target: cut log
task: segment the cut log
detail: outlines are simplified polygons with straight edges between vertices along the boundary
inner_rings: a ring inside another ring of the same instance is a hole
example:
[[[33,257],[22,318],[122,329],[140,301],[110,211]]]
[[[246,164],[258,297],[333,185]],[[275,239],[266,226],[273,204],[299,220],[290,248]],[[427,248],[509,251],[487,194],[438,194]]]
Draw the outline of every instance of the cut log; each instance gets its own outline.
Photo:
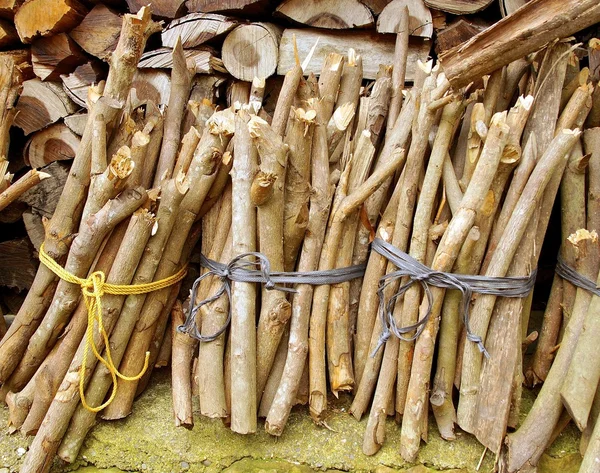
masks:
[[[277,74],[284,75],[296,65],[292,35],[295,35],[300,58],[306,58],[318,39],[318,43],[311,60],[304,71],[305,74],[320,73],[325,57],[331,52],[336,52],[345,56],[350,45],[363,60],[363,75],[365,79],[376,79],[380,65],[393,65],[395,42],[395,35],[384,35],[368,31],[362,32],[332,32],[316,29],[285,29],[279,47],[279,60]],[[424,59],[429,55],[430,43],[413,37],[409,42],[409,46],[406,76],[406,81],[411,83],[414,78],[418,59]]]
[[[261,78],[266,78],[274,74],[277,68],[279,43],[281,38],[281,29],[274,25],[266,23],[256,23],[248,25],[241,25],[228,34],[223,44],[222,57],[226,70],[237,79],[250,82],[256,77]]]
[[[440,54],[470,39],[481,32],[486,29],[489,25],[479,18],[458,17],[442,30],[437,32],[436,51]]]
[[[16,28],[20,38],[23,43],[29,43],[35,38],[41,36],[50,36],[62,32],[69,31],[82,21],[83,17],[87,14],[87,9],[80,3],[76,0],[27,0],[17,11],[14,18]]]
[[[64,90],[71,99],[78,105],[87,109],[88,88],[93,84],[97,84],[100,80],[106,76],[104,69],[99,61],[94,61],[83,64],[78,67],[70,74],[61,76]]]
[[[0,20],[0,47],[4,48],[5,47],[14,45],[19,43],[19,37],[15,28],[13,24],[9,21],[4,20]]]
[[[360,0],[363,4],[367,6],[375,15],[379,15],[386,5],[390,3],[391,0]]]
[[[372,26],[374,22],[373,16],[367,7],[357,0],[286,0],[278,6],[276,11],[280,14],[299,23],[319,28],[338,29],[343,29]]]
[[[138,100],[143,101],[149,100],[153,102],[157,105],[163,104],[167,104],[170,96],[171,87],[169,74],[160,70],[146,69],[148,70],[138,70],[134,77],[132,87],[135,89]]]
[[[82,136],[85,128],[88,116],[87,113],[79,113],[71,115],[64,118],[63,122],[72,132],[79,136]]]
[[[115,50],[121,30],[122,22],[121,16],[109,8],[99,3],[88,13],[80,24],[69,33],[72,38],[76,42],[88,53],[107,62],[110,54]]]
[[[474,37],[465,44],[443,53],[440,57],[441,65],[452,86],[457,89],[539,49],[547,43],[556,39],[566,37],[600,21],[600,3],[596,0],[532,0],[523,7]]]
[[[33,42],[31,50],[33,69],[36,76],[43,80],[58,80],[61,74],[67,74],[71,72],[79,65],[83,64],[87,59],[81,50],[73,40],[65,33],[39,39]]]
[[[215,51],[211,48],[205,47],[195,49],[188,49],[184,51],[187,62],[191,60],[195,63],[195,72],[198,74],[210,74],[214,72],[227,72],[221,60],[215,55]],[[172,58],[172,49],[168,48],[160,48],[143,54],[138,66],[140,68],[157,68],[168,69],[172,68],[173,63]]]
[[[17,50],[4,51],[0,52],[0,58],[4,58],[7,57],[11,58],[14,63],[16,68],[20,73],[23,80],[27,80],[31,79],[35,77],[31,63],[31,53],[30,49],[15,49]]]
[[[33,212],[43,217],[50,218],[53,214],[69,173],[69,165],[59,162],[55,162],[44,168],[44,172],[51,175],[51,177],[42,181],[42,182],[22,195],[18,201],[28,204]]]
[[[431,38],[433,34],[433,24],[432,15],[430,9],[426,7],[422,0],[394,0],[386,6],[378,17],[377,26],[378,33],[396,33],[399,25],[399,21],[401,12],[404,7],[408,7],[409,15],[409,34],[413,36],[418,36],[427,38]]]
[[[13,19],[16,11],[23,4],[24,0],[0,0],[0,17],[2,18]]]
[[[26,164],[31,167],[36,168],[43,167],[55,161],[73,159],[80,141],[79,137],[63,123],[56,123],[34,134],[30,140],[26,143],[24,151],[24,159]]]
[[[255,8],[260,8],[263,4],[268,3],[264,0],[186,0],[186,6],[189,12],[204,12],[231,11],[244,10],[244,13],[249,10],[251,11]]]
[[[475,13],[488,7],[494,0],[425,0],[425,4],[430,7],[446,12],[458,15]]]
[[[16,107],[18,113],[15,119],[15,125],[22,129],[26,135],[41,129],[54,122],[62,118],[75,112],[78,108],[63,90],[60,84],[52,82],[43,82],[38,79],[31,79],[23,83],[23,89]]]
[[[2,262],[2,271],[0,271],[0,286],[15,288],[19,291],[26,290],[30,288],[36,273],[38,264],[33,255],[33,249],[29,241],[25,238],[7,241],[0,243],[0,259]]]
[[[149,6],[153,16],[154,16],[172,19],[178,16],[184,2],[184,0],[127,0],[127,3],[131,12],[136,13],[144,6]]]
[[[191,48],[197,46],[206,42],[233,29],[240,22],[232,18],[217,14],[197,13],[191,13],[173,21],[162,31],[161,36],[163,47],[174,48],[178,37],[180,36],[183,48]]]

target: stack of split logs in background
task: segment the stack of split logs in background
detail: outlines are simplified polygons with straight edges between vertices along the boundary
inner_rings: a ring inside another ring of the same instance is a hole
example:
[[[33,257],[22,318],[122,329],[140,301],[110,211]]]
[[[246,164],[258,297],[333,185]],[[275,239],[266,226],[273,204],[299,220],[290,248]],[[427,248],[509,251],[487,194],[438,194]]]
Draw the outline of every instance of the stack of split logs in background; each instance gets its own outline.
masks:
[[[73,0],[0,1],[2,46],[23,48],[0,52],[0,215],[3,225],[1,284],[27,292],[2,291],[1,308],[14,315],[0,317],[0,397],[8,404],[11,431],[35,436],[21,472],[48,471],[55,456],[72,463],[97,419],[119,419],[131,414],[134,398],[146,388],[153,368],[171,364],[175,423],[189,427],[201,416],[220,418],[234,431],[245,435],[263,427],[272,435],[282,435],[292,407],[306,403],[315,422],[326,426],[329,394],[352,396],[351,415],[367,418],[363,452],[374,455],[384,442],[387,416],[395,416],[401,428],[400,455],[414,462],[421,440],[427,440],[430,407],[441,436],[453,441],[457,427],[476,436],[512,472],[536,464],[544,450],[571,419],[581,429],[585,472],[600,455],[600,391],[600,355],[595,346],[600,298],[555,275],[541,325],[529,321],[538,296],[514,298],[475,294],[466,320],[460,292],[416,283],[406,288],[407,277],[389,277],[397,268],[369,245],[377,237],[437,271],[497,277],[531,275],[539,266],[553,269],[558,258],[593,282],[599,277],[600,111],[600,40],[593,38],[600,13],[597,1],[533,0],[517,10],[522,2],[503,0],[478,19],[451,16],[476,12],[493,2],[416,1],[266,2],[163,1],[86,5]],[[317,271],[365,264],[364,277],[330,285],[267,288],[264,284],[233,282],[229,298],[222,278],[211,274],[200,282],[193,301],[188,295],[201,255],[226,264],[242,253],[263,252],[274,271]],[[82,279],[101,271],[112,285],[142,284],[169,278],[187,266],[187,279],[147,294],[102,296],[102,323],[110,342],[108,353],[98,322],[90,319],[80,286],[58,278],[45,264],[37,267],[25,230],[37,252],[41,247],[70,273]],[[424,321],[417,340],[386,339],[380,308],[386,306],[398,328]],[[543,387],[528,417],[519,425],[522,385]],[[193,306],[209,299],[196,313],[201,342],[177,330]],[[120,376],[88,352],[91,340]],[[542,242],[552,233],[559,245],[544,257]],[[264,19],[277,6],[279,25],[252,22]],[[472,342],[480,336],[489,358]],[[533,356],[525,353],[536,337],[540,333]],[[488,28],[496,12],[506,17]],[[23,176],[12,185],[9,170]]]

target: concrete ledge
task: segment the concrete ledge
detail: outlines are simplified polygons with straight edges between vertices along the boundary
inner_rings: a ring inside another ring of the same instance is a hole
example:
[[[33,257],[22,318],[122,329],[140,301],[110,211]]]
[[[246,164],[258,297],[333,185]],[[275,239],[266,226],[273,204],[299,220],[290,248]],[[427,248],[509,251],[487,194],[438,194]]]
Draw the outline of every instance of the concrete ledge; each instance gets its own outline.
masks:
[[[422,445],[416,465],[407,465],[399,455],[400,430],[393,420],[388,420],[386,444],[376,456],[368,457],[362,454],[362,439],[367,419],[357,423],[346,411],[349,404],[349,397],[336,401],[327,422],[330,429],[314,426],[305,408],[294,409],[282,438],[270,437],[259,425],[259,432],[251,436],[242,436],[232,433],[219,421],[196,417],[196,424],[192,430],[175,427],[172,417],[169,372],[157,372],[151,385],[134,405],[134,413],[124,421],[100,422],[91,432],[76,464],[66,466],[56,460],[51,473],[60,473],[77,470],[81,473],[102,471],[106,473],[133,472],[152,473],[209,472],[226,471],[230,473],[255,472],[283,472],[308,473],[313,470],[372,471],[379,473],[390,473],[394,470],[408,470],[412,473],[425,473],[431,470],[461,470],[465,473],[474,473],[484,449],[472,436],[462,433],[454,443],[442,440],[437,432],[434,420],[430,420],[429,443]],[[541,461],[538,469],[539,473],[576,473],[582,460],[578,452],[578,432],[571,424],[559,437]],[[0,473],[16,473],[30,440],[17,435],[9,436],[4,428],[0,435]],[[493,471],[493,455],[487,454],[479,471],[487,473]],[[6,425],[8,414],[6,408],[0,408],[0,425]],[[523,403],[526,410],[532,404],[532,394],[528,393]]]

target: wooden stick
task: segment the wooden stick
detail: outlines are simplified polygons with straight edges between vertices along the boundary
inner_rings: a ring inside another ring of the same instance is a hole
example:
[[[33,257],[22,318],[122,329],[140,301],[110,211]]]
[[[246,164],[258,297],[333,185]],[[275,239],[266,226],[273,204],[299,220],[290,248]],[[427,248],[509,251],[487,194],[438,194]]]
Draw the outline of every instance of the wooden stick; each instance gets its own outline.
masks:
[[[302,77],[302,69],[300,64],[296,64],[294,68],[290,69],[285,75],[284,82],[279,94],[271,125],[275,132],[282,136],[284,135],[288,118],[290,114],[290,108],[292,104]]]
[[[502,237],[485,273],[486,276],[505,276],[511,261],[525,231],[527,224],[545,189],[551,178],[552,171],[560,168],[566,161],[566,154],[574,144],[580,134],[579,131],[562,130],[557,136],[534,170],[505,229]],[[464,430],[472,431],[474,427],[473,420],[479,381],[479,377],[482,360],[482,354],[473,343],[467,343],[464,348],[460,392],[460,399],[457,414],[459,424]],[[485,341],[485,336],[496,297],[491,295],[479,295],[471,313],[471,330]]]
[[[174,226],[178,230],[170,235],[153,279],[159,280],[174,274],[187,261],[180,261],[187,237],[195,221],[201,206],[214,180],[216,167],[233,131],[232,124],[232,113],[229,109],[215,113],[208,123],[196,152],[188,173],[189,190],[181,203]],[[155,327],[169,295],[169,288],[150,293],[144,302],[144,307],[141,312],[142,316],[137,323],[120,366],[121,373],[127,376],[133,376],[141,371],[146,352],[152,339]],[[117,394],[114,400],[103,413],[104,418],[121,418],[129,414],[137,386],[137,382],[131,382],[122,387]]]
[[[255,302],[256,298],[256,288],[254,284],[234,282],[232,288],[232,296],[231,305],[232,317],[230,334],[231,340],[231,429],[235,432],[245,434],[255,432],[257,425],[256,356]],[[257,153],[253,148],[250,133],[246,124],[247,116],[243,114],[236,117],[234,152],[235,156],[232,172],[233,195],[237,196],[233,201],[232,216],[233,255],[255,251],[257,229],[256,212],[251,200],[251,186],[257,171]]]
[[[454,129],[464,110],[464,102],[459,99],[445,106],[441,114],[440,122],[427,167],[420,195],[416,206],[409,255],[424,264],[432,219],[432,214],[439,184],[442,176],[442,166],[452,142]],[[401,340],[399,345],[397,372],[396,401],[395,412],[403,413],[410,376],[413,355],[414,343]],[[409,326],[417,322],[419,304],[422,296],[420,285],[412,285],[404,295],[403,305],[397,304],[394,311],[402,322],[402,326]],[[413,334],[407,334],[408,338]]]
[[[453,398],[453,386],[457,363],[458,342],[462,325],[460,317],[462,294],[457,290],[447,292],[443,304],[440,325],[440,333],[436,373],[434,378],[430,401],[440,435],[446,440],[455,440],[454,426],[456,422],[456,413]],[[466,274],[471,268],[471,255],[475,245],[480,237],[479,228],[474,225],[469,232],[465,241],[458,255],[454,268],[454,272]]]
[[[287,356],[289,341],[289,325],[286,326],[274,359],[272,368],[264,388],[260,403],[258,409],[258,417],[266,418],[272,405],[278,389],[285,366]]]
[[[172,330],[173,342],[172,365],[172,384],[173,408],[175,419],[176,427],[183,426],[190,429],[193,425],[192,396],[192,386],[191,382],[193,353],[194,353],[197,342],[188,336],[179,332],[176,328],[184,322],[185,316],[181,302],[177,300],[172,312]]]
[[[0,211],[6,208],[11,203],[21,196],[25,192],[34,187],[42,181],[52,176],[47,173],[32,169],[11,185],[7,189],[0,193]]]
[[[160,260],[163,251],[174,224],[179,206],[187,191],[187,183],[172,179],[163,184],[164,189],[159,207],[156,216],[158,227],[146,246],[143,257],[139,263],[132,281],[133,285],[151,282]],[[130,295],[125,300],[116,325],[110,338],[111,354],[114,364],[119,365],[124,354],[130,337],[139,318],[146,295]],[[97,415],[80,406],[74,414],[58,453],[65,461],[72,462],[76,459],[78,453],[88,432],[94,424]],[[104,365],[98,365],[94,371],[85,392],[88,402],[94,405],[100,404],[104,400],[112,382],[110,374]]]
[[[392,74],[392,91],[386,132],[390,133],[400,113],[402,101],[402,91],[404,87],[408,52],[409,34],[409,14],[408,7],[404,6],[401,10],[398,22],[394,55],[394,66]]]
[[[459,212],[452,219],[439,245],[431,267],[435,270],[450,271],[463,243],[475,221],[476,215],[487,194],[497,170],[510,130],[506,123],[506,111],[494,115],[479,162],[469,186],[463,198]],[[425,396],[430,375],[435,342],[439,325],[439,318],[445,290],[435,287],[431,289],[433,300],[431,308],[426,297],[420,305],[420,319],[427,310],[431,310],[430,317],[416,343],[401,433],[401,455],[408,461],[414,461],[420,442],[422,417],[427,413]]]
[[[284,271],[283,240],[284,195],[285,171],[287,160],[287,147],[277,133],[263,120],[255,116],[248,123],[249,133],[260,157],[261,164],[252,184],[251,195],[252,203],[257,206],[257,228],[260,250],[268,259],[274,271]],[[274,360],[284,328],[291,315],[291,306],[283,292],[268,290],[263,287],[261,306],[257,332],[256,388],[259,401]]]
[[[102,97],[98,100],[93,108],[93,114],[102,114],[108,123],[117,115],[120,106],[125,103],[137,64],[145,45],[146,39],[154,30],[157,25],[150,20],[150,11],[146,8],[142,8],[137,15],[124,15],[123,26],[119,42],[115,51],[111,57],[111,66]],[[91,137],[94,119],[88,117],[88,122],[69,175],[55,212],[46,229],[45,250],[56,260],[61,261],[68,251],[68,247],[78,223],[89,180],[90,170]],[[41,264],[36,278],[19,313],[0,344],[0,382],[6,381],[20,360],[29,339],[40,323],[43,314],[50,303],[53,290],[52,285],[56,278],[52,272]]]
[[[511,62],[534,52],[555,39],[569,36],[578,31],[600,21],[600,6],[592,0],[582,1],[571,0],[567,3],[557,0],[534,0],[525,6],[477,35],[467,42],[442,53],[440,59],[443,69],[454,88],[459,88]],[[556,14],[559,12],[568,12],[563,15]]]
[[[326,334],[327,358],[331,391],[337,397],[339,391],[347,391],[352,390],[354,383],[350,337],[349,298],[350,283],[346,282],[332,285],[330,291]],[[375,153],[375,149],[371,142],[370,131],[364,130],[361,136],[351,159],[351,168],[348,183],[348,194],[354,192],[365,180],[369,172]],[[335,267],[341,268],[349,266],[352,262],[352,254],[358,221],[358,213],[356,212],[347,218],[343,235],[338,250]]]
[[[552,367],[532,408],[527,417],[517,431],[507,436],[508,456],[508,465],[509,471],[515,471],[525,465],[536,465],[547,446],[563,408],[560,396],[560,388],[562,384],[574,351],[577,340],[580,335],[584,321],[592,300],[597,304],[597,298],[584,290],[578,289],[574,308]],[[576,269],[580,274],[592,279],[598,277],[598,262],[586,257],[590,252],[597,250],[598,241],[597,235],[581,228],[570,238],[569,243],[579,247]]]
[[[80,369],[84,359],[84,353],[89,347],[82,341],[56,396],[35,438],[22,467],[22,471],[48,471],[61,440],[68,426],[69,421],[79,402],[78,396]],[[127,232],[107,280],[117,284],[128,284],[133,276],[135,265],[129,263],[133,260],[139,261],[154,223],[154,217],[148,212],[143,210],[132,217],[129,231]],[[119,312],[113,309],[112,313],[106,311],[104,319],[105,329],[110,332],[116,321],[114,314]],[[123,303],[124,296],[106,296],[105,308],[116,307]],[[88,357],[85,367],[85,375],[88,380],[97,361],[96,357]],[[94,341],[97,347],[102,348],[103,344],[102,336],[97,331],[94,335]]]
[[[165,117],[164,131],[162,145],[155,174],[153,187],[157,187],[163,180],[171,177],[175,163],[177,152],[179,146],[181,134],[181,123],[183,118],[183,114],[190,93],[192,77],[195,73],[195,68],[192,64],[188,65],[184,53],[180,38],[179,37],[172,52],[173,60],[173,64],[171,72],[171,88],[168,105]]]

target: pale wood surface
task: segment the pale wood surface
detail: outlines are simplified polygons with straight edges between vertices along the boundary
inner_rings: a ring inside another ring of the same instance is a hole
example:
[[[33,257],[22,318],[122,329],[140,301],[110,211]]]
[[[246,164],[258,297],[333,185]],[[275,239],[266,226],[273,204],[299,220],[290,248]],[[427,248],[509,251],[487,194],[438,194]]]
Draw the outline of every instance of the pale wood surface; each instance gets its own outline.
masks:
[[[14,18],[16,29],[23,43],[29,43],[35,38],[39,36],[49,36],[61,32],[68,31],[77,25],[87,13],[87,9],[80,3],[76,0],[28,0],[17,11]]]
[[[115,50],[121,30],[122,20],[121,16],[114,11],[102,4],[98,4],[88,13],[80,24],[74,29],[69,34],[86,52],[103,60],[107,61],[111,52]]]
[[[24,157],[26,164],[34,168],[39,168],[55,161],[73,159],[80,140],[78,136],[63,123],[56,123],[34,134],[25,146]]]
[[[104,73],[98,61],[95,62],[88,62],[79,66],[70,74],[61,76],[63,87],[68,96],[77,104],[82,107],[87,108],[86,102],[88,94],[88,87],[97,82],[104,77]]]
[[[185,48],[191,48],[199,45],[215,37],[228,32],[240,22],[235,19],[218,14],[200,13],[191,13],[169,23],[164,29],[161,34],[162,43],[164,47],[174,47],[178,37],[181,37],[182,46]]]
[[[363,59],[363,73],[365,79],[376,79],[380,64],[393,65],[395,42],[395,35],[383,35],[372,32],[332,32],[315,29],[285,29],[280,43],[279,52],[278,74],[283,75],[295,65],[292,37],[295,34],[301,61],[305,58],[313,47],[317,39],[319,40],[313,56],[304,73],[319,73],[325,58],[331,52],[337,52],[344,55],[351,46]],[[406,81],[412,82],[415,76],[417,59],[425,59],[429,53],[431,43],[414,38],[410,40],[406,76]]]
[[[226,69],[232,75],[238,79],[251,82],[255,77],[266,78],[274,74],[277,68],[279,43],[281,36],[281,29],[274,25],[266,23],[255,23],[248,25],[241,25],[228,34],[223,44],[222,53],[222,59]]]
[[[38,79],[32,79],[23,83],[23,90],[16,107],[18,111],[15,121],[15,125],[23,129],[26,135],[38,130],[76,111],[77,107],[63,90],[60,84],[51,82],[43,82]]]
[[[424,4],[423,0],[394,0],[383,9],[377,20],[377,31],[380,33],[396,33],[399,25],[399,21],[401,12],[404,7],[408,7],[409,15],[409,34],[413,36],[418,36],[427,38],[431,38],[433,34],[433,24],[431,10]]]
[[[369,27],[373,25],[374,21],[373,16],[367,7],[357,0],[286,0],[277,7],[277,12],[299,23],[314,27],[334,29],[344,29],[360,27]]]
[[[203,73],[209,74],[213,72],[227,72],[221,60],[215,56],[215,52],[212,48],[204,47],[197,49],[188,49],[184,51],[187,60],[195,62],[195,71],[200,74]],[[168,69],[172,68],[173,63],[172,58],[172,50],[169,48],[160,48],[143,54],[138,66],[140,68],[153,68]]]
[[[71,72],[79,65],[85,62],[87,58],[76,43],[66,33],[61,33],[56,35],[39,39],[33,42],[31,50],[33,69],[36,76],[43,80],[58,80],[61,74],[67,74]]]
[[[427,6],[443,11],[455,14],[468,14],[480,11],[488,7],[494,0],[424,0]]]
[[[162,70],[146,69],[144,70],[138,70],[134,76],[132,88],[136,89],[137,98],[142,101],[149,100],[158,105],[161,104],[167,104],[169,99],[171,89],[170,84],[170,77],[168,73]]]

